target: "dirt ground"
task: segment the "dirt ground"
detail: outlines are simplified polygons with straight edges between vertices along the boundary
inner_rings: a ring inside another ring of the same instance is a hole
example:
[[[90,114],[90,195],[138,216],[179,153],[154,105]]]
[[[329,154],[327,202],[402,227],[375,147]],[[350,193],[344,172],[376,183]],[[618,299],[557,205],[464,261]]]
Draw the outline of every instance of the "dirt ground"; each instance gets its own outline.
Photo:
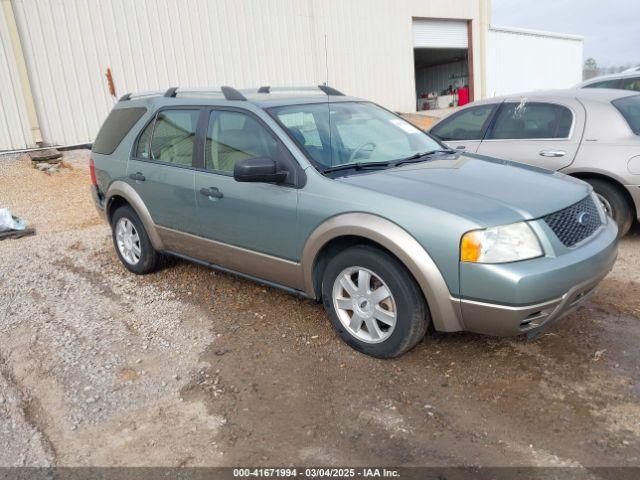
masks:
[[[378,360],[356,353],[338,339],[319,304],[179,260],[156,274],[140,277],[128,273],[116,259],[107,226],[98,219],[88,192],[87,152],[79,151],[65,154],[73,169],[49,176],[30,168],[28,160],[0,157],[0,207],[9,207],[38,230],[36,236],[0,242],[0,466],[41,465],[210,465],[348,465],[587,466],[640,465],[640,236],[637,229],[621,242],[618,263],[588,303],[552,329],[531,341],[520,338],[503,339],[467,334],[431,334],[406,356],[393,360]]]

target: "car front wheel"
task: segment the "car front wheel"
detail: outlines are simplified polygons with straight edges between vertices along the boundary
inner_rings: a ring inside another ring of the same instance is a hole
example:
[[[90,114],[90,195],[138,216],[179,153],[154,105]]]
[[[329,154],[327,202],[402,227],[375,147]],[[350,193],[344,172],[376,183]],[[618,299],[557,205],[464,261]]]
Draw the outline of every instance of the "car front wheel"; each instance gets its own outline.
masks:
[[[323,275],[322,288],[323,304],[331,320],[334,327],[345,342],[356,350],[375,357],[388,358],[399,356],[414,347],[425,335],[429,321],[428,309],[421,291],[413,278],[404,266],[386,252],[369,246],[357,246],[346,249],[334,257],[327,266]]]

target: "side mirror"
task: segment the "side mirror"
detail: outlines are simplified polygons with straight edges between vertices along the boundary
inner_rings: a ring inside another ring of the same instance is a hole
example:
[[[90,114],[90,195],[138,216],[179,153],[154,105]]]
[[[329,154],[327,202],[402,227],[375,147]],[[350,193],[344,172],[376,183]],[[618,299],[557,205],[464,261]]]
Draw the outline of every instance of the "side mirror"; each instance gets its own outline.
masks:
[[[234,165],[234,179],[239,182],[252,182],[275,183],[281,183],[287,178],[288,171],[278,170],[277,164],[272,158],[266,157],[256,157],[238,161]]]

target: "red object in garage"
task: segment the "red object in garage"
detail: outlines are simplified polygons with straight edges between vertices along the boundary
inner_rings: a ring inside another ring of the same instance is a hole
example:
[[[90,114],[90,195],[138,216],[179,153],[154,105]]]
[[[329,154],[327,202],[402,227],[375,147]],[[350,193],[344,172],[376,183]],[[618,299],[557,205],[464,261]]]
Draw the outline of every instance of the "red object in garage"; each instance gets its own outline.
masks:
[[[469,88],[467,87],[462,87],[458,89],[458,106],[462,106],[468,104],[469,102]]]

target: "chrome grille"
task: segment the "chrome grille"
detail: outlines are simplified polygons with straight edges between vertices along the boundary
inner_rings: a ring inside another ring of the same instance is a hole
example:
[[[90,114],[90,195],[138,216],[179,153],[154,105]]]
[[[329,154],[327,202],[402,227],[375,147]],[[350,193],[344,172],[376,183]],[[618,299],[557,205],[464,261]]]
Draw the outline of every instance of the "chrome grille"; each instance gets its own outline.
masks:
[[[544,220],[564,245],[570,247],[591,236],[598,228],[601,224],[601,219],[597,208],[591,196],[589,196],[575,204],[556,212],[543,217]]]

